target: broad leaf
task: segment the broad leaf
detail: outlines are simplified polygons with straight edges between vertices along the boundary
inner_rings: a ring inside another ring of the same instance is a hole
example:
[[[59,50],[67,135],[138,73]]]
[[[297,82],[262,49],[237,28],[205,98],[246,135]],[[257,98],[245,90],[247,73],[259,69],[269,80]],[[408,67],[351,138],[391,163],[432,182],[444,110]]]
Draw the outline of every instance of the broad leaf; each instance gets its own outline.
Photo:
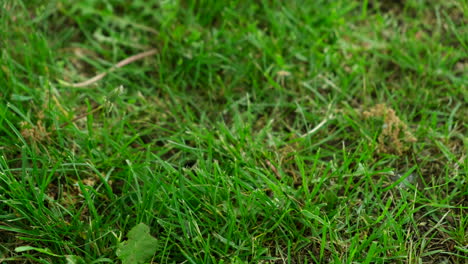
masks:
[[[158,246],[158,242],[156,238],[152,237],[149,232],[150,230],[148,226],[142,223],[140,223],[134,227],[130,230],[127,236],[128,240],[121,243],[119,245],[116,253],[122,262],[122,264],[139,264],[143,263],[153,256],[156,251]]]

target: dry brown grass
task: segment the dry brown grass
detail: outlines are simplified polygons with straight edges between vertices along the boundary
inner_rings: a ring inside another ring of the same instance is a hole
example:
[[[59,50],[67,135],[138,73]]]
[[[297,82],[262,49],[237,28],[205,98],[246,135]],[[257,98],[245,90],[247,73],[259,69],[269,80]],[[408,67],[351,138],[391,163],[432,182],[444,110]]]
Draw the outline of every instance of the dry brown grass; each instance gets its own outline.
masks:
[[[383,123],[382,130],[378,138],[378,152],[382,153],[386,153],[401,154],[408,149],[408,145],[417,141],[416,137],[412,134],[406,123],[401,120],[396,114],[395,110],[389,107],[384,104],[378,104],[363,112],[363,118],[368,119],[374,118],[383,119]]]

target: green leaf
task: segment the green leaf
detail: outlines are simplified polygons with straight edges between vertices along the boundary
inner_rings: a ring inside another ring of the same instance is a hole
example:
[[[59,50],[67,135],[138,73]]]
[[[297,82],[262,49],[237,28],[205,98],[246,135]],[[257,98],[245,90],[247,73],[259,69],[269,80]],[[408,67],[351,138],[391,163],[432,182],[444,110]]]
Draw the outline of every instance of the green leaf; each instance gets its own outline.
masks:
[[[153,256],[156,251],[158,246],[158,242],[156,238],[152,237],[149,232],[150,230],[148,226],[142,223],[140,223],[134,227],[130,230],[127,236],[129,240],[120,243],[116,252],[117,256],[119,257],[123,264],[138,264],[143,263]]]

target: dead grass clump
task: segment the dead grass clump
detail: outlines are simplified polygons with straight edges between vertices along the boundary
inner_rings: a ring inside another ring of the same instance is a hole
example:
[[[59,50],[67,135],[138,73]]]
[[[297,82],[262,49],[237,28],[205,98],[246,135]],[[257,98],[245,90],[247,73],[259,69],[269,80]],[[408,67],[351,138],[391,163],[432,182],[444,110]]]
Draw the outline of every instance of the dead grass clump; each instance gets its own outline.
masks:
[[[378,104],[368,110],[363,112],[363,116],[365,119],[376,118],[383,119],[384,124],[383,124],[381,133],[378,138],[378,152],[382,153],[397,154],[402,154],[408,148],[407,144],[416,142],[417,140],[415,136],[411,133],[407,125],[398,117],[393,109],[388,107],[384,104]]]
[[[21,131],[20,132],[24,139],[28,140],[31,142],[47,142],[50,138],[50,134],[43,122],[45,118],[44,114],[41,110],[37,115],[38,119],[36,123],[37,124],[32,124],[25,121],[20,122]]]

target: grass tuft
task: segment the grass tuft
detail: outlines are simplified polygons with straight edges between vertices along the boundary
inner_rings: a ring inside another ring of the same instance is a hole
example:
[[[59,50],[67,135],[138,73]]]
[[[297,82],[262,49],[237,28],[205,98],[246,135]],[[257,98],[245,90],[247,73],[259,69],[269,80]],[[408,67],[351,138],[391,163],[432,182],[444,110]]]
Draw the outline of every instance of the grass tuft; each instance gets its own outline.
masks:
[[[430,1],[186,1],[137,0],[133,1],[3,1],[0,5],[0,263],[84,263],[117,262],[121,258],[157,263],[465,263],[468,257],[467,155],[468,151],[467,4],[460,0]],[[136,248],[145,240],[128,231],[139,229],[157,250],[144,255],[117,255],[118,249],[129,242]],[[69,84],[82,82],[104,72],[103,77],[75,87]]]

